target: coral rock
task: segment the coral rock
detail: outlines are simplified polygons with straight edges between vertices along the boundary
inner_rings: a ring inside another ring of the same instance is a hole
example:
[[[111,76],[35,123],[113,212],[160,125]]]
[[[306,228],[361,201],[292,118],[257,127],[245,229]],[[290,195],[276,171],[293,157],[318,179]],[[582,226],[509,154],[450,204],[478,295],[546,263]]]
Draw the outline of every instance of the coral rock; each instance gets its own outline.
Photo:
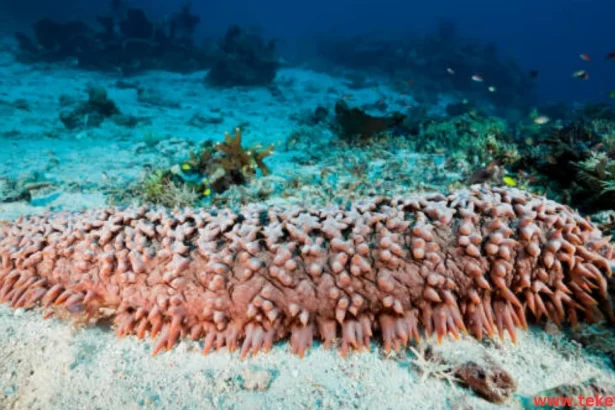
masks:
[[[514,189],[476,186],[449,194],[424,194],[362,200],[344,208],[282,209],[252,205],[237,211],[226,209],[170,211],[164,208],[102,209],[21,218],[0,226],[0,301],[16,308],[40,305],[50,313],[87,318],[89,322],[112,316],[118,334],[156,338],[154,353],[169,349],[181,338],[203,339],[205,353],[214,348],[240,349],[242,356],[270,349],[274,342],[289,338],[292,351],[302,356],[318,337],[327,347],[341,338],[341,353],[368,348],[373,335],[381,336],[385,350],[403,347],[421,335],[458,338],[460,332],[470,332],[477,338],[507,333],[514,342],[517,328],[526,328],[528,321],[549,321],[555,324],[589,322],[615,316],[607,282],[613,263],[613,245],[589,222],[566,206]]]
[[[486,360],[481,363],[471,361],[463,364],[455,370],[455,375],[474,392],[488,401],[496,403],[503,403],[516,391],[517,383],[509,373],[491,360]]]

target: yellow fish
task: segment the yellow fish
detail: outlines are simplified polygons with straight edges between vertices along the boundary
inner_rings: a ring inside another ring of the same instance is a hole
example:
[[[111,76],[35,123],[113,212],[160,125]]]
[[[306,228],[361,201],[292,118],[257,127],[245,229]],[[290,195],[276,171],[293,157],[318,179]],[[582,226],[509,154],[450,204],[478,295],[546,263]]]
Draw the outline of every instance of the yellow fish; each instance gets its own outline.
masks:
[[[205,197],[206,196],[208,196],[212,193],[211,192],[210,188],[206,188],[203,193]]]
[[[515,187],[517,184],[516,180],[513,178],[509,176],[505,176],[504,178],[503,176],[503,181],[507,186],[511,187]]]
[[[182,163],[181,169],[185,171],[190,171],[192,168],[189,164],[185,163],[183,165]]]

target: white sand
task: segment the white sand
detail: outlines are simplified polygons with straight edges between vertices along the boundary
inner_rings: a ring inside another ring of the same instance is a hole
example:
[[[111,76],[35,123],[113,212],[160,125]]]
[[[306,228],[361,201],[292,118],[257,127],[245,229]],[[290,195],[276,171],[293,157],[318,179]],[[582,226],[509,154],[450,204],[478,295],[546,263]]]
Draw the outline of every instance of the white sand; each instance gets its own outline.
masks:
[[[429,409],[460,408],[490,409],[505,407],[519,408],[518,396],[528,396],[563,383],[579,383],[593,376],[613,384],[615,376],[602,358],[579,352],[573,343],[551,338],[543,331],[520,332],[518,344],[485,342],[481,344],[470,338],[457,342],[446,341],[436,348],[446,357],[460,356],[464,359],[477,358],[486,352],[496,359],[518,382],[518,394],[503,406],[489,404],[461,387],[436,378],[421,379],[421,372],[412,364],[414,355],[403,353],[387,357],[374,343],[369,353],[353,353],[343,360],[335,350],[328,351],[319,346],[313,349],[302,360],[291,354],[287,343],[278,343],[272,352],[241,361],[236,353],[216,352],[204,357],[197,343],[183,341],[172,351],[151,358],[151,341],[140,342],[134,336],[119,340],[111,330],[97,327],[75,329],[69,324],[52,319],[43,321],[38,312],[12,311],[3,306],[0,313],[0,409],[131,409],[152,408],[175,409],[296,409],[321,408],[396,409],[419,408]]]

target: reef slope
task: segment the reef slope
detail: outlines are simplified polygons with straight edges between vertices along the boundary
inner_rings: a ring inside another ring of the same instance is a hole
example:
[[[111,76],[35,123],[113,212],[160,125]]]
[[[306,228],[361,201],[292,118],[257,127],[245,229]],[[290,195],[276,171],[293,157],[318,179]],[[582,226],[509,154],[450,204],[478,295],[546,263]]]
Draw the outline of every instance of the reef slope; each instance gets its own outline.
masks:
[[[215,347],[241,348],[242,356],[270,348],[275,341],[289,337],[292,351],[302,355],[317,336],[328,346],[341,336],[341,353],[367,347],[372,336],[378,331],[386,350],[401,347],[422,334],[442,336],[468,331],[478,338],[506,331],[515,341],[515,327],[527,327],[527,319],[573,323],[615,318],[608,282],[613,264],[613,245],[591,223],[564,205],[514,189],[474,187],[449,194],[420,194],[388,198],[370,198],[343,207],[278,209],[255,205],[240,209],[170,211],[164,208],[102,209],[21,218],[0,227],[0,301],[26,309],[40,304],[49,313],[95,321],[112,318],[118,335],[134,334],[156,339],[154,353],[170,348],[181,338],[204,339],[204,353]]]

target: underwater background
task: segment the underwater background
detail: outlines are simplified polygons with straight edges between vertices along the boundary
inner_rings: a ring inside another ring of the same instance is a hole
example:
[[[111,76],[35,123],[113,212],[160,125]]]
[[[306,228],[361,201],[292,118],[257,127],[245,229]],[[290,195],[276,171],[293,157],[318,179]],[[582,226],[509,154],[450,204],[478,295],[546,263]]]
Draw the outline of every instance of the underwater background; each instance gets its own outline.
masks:
[[[610,235],[615,229],[615,3],[607,0],[463,1],[236,1],[21,1],[0,4],[0,221],[13,221],[23,215],[128,205],[213,208],[258,204],[275,207],[344,205],[364,197],[452,191],[478,184],[521,189],[569,205]],[[150,343],[116,338],[108,328],[70,328],[57,321],[41,321],[37,313],[1,307],[0,314],[0,409],[225,408],[532,408],[535,395],[615,394],[614,339],[608,324],[561,331],[551,325],[520,332],[518,344],[506,341],[423,341],[410,351],[385,354],[377,349],[343,359],[318,347],[301,360],[290,354],[287,344],[278,344],[270,354],[243,361],[233,354],[217,353],[204,357],[189,342],[152,360]],[[504,393],[495,386],[469,387],[454,370],[467,363],[480,363],[488,374],[504,373],[511,382]]]
[[[523,68],[542,72],[537,85],[538,95],[546,100],[605,100],[610,89],[614,88],[612,66],[597,64],[591,68],[594,80],[590,84],[571,83],[569,74],[581,66],[573,57],[582,52],[602,60],[603,54],[610,51],[615,30],[612,23],[613,5],[609,0],[523,0],[512,2],[496,2],[487,0],[406,2],[402,0],[385,0],[374,5],[373,1],[299,2],[265,0],[257,2],[229,1],[192,2],[192,10],[203,19],[195,31],[197,39],[206,36],[220,36],[231,23],[260,27],[266,36],[281,38],[280,48],[291,55],[302,54],[308,48],[311,37],[327,36],[332,39],[340,36],[363,35],[388,35],[399,38],[406,33],[425,34],[431,31],[444,19],[454,23],[462,36],[477,39],[482,43],[495,43],[500,52],[515,59]],[[0,7],[2,22],[0,29],[5,33],[24,28],[32,21],[44,17],[63,19],[94,19],[96,15],[108,12],[108,2],[89,3],[82,1],[56,0],[48,2],[29,0],[18,2],[7,2]],[[155,19],[175,13],[178,3],[159,0],[129,2],[133,6],[141,8]]]

